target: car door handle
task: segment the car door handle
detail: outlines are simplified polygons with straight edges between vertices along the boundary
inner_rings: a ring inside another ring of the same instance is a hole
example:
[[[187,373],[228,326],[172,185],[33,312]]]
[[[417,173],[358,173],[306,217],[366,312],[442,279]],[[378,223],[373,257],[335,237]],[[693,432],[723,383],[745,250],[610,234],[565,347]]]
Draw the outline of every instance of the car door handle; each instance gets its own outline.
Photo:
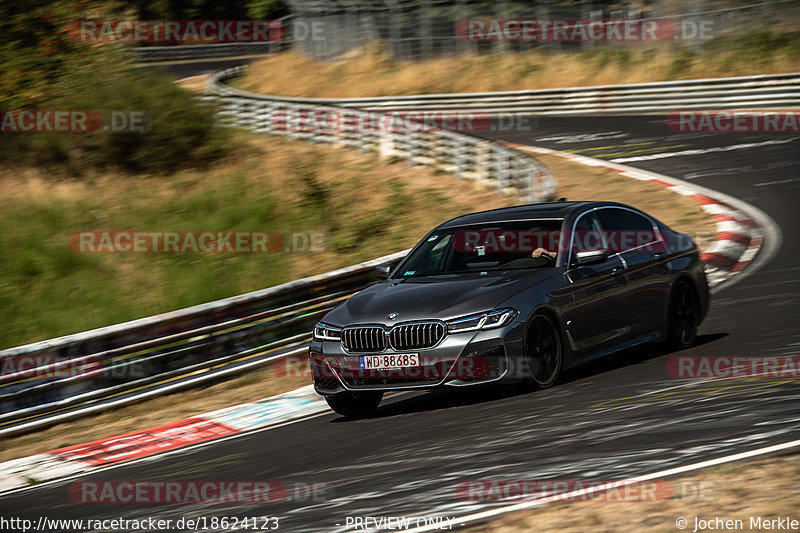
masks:
[[[611,272],[613,274],[611,275],[617,276],[623,273],[624,269],[624,268],[620,266],[618,267],[614,267]]]

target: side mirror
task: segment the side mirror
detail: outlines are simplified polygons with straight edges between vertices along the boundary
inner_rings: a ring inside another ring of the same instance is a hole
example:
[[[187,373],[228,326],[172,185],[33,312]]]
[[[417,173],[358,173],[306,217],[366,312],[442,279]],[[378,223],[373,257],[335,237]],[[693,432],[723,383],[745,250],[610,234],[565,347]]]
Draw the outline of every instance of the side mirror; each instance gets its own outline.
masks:
[[[389,275],[395,264],[390,263],[386,263],[377,266],[375,270],[376,277],[381,280],[385,280],[389,278]]]
[[[578,265],[587,265],[599,263],[603,262],[607,260],[608,256],[607,252],[604,250],[589,250],[585,251],[581,251],[576,253],[576,261]]]

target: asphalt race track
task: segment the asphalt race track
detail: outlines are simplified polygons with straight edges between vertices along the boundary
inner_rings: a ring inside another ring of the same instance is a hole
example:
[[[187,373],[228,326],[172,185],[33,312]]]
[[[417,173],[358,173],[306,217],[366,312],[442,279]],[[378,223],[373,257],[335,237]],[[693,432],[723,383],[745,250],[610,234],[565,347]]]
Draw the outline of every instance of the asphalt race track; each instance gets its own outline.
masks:
[[[521,394],[506,388],[435,393],[405,393],[387,398],[372,419],[349,421],[328,412],[306,420],[98,472],[77,480],[277,480],[292,488],[294,483],[325,485],[324,498],[301,497],[267,505],[85,504],[72,502],[67,491],[72,480],[50,484],[0,498],[0,506],[23,518],[171,518],[207,516],[280,516],[280,531],[345,532],[347,517],[384,516],[460,516],[488,507],[459,499],[457,484],[470,479],[620,479],[800,438],[800,383],[790,379],[673,379],[665,371],[670,354],[642,347],[609,357],[565,375],[562,384],[548,390]],[[783,231],[780,249],[770,262],[715,294],[696,346],[680,355],[795,355],[800,349],[800,266],[797,206],[800,202],[800,140],[799,136],[755,134],[676,134],[667,129],[664,117],[543,118],[533,131],[494,133],[495,138],[598,157],[688,180],[745,200],[767,213]]]

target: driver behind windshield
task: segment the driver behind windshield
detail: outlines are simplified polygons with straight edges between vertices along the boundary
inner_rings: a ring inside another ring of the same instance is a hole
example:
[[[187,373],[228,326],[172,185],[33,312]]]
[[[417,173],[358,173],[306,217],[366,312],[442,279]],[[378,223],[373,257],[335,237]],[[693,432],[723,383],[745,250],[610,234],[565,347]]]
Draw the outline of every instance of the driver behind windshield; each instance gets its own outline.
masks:
[[[531,257],[537,258],[538,257],[546,256],[555,259],[557,255],[557,252],[555,252],[549,251],[543,248],[537,248],[532,252]]]
[[[398,277],[421,277],[474,272],[482,272],[518,269],[552,267],[558,253],[547,248],[558,248],[562,219],[505,221],[483,225],[475,225],[442,229],[429,235],[417,248],[405,262]]]

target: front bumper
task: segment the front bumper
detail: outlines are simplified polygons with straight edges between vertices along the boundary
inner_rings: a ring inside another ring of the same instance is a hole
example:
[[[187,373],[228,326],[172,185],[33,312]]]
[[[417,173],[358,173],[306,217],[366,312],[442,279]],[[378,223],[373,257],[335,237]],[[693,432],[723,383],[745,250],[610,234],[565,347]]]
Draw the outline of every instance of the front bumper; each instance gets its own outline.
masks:
[[[309,361],[314,381],[315,390],[321,395],[330,395],[348,391],[380,390],[384,391],[434,388],[448,386],[465,386],[487,384],[509,378],[514,364],[514,354],[522,354],[522,334],[524,323],[514,322],[504,327],[480,331],[460,333],[448,333],[438,345],[432,348],[402,351],[380,351],[380,355],[419,353],[420,367],[382,370],[365,370],[360,368],[361,355],[378,355],[373,353],[347,353],[338,341],[312,341],[309,348]]]

